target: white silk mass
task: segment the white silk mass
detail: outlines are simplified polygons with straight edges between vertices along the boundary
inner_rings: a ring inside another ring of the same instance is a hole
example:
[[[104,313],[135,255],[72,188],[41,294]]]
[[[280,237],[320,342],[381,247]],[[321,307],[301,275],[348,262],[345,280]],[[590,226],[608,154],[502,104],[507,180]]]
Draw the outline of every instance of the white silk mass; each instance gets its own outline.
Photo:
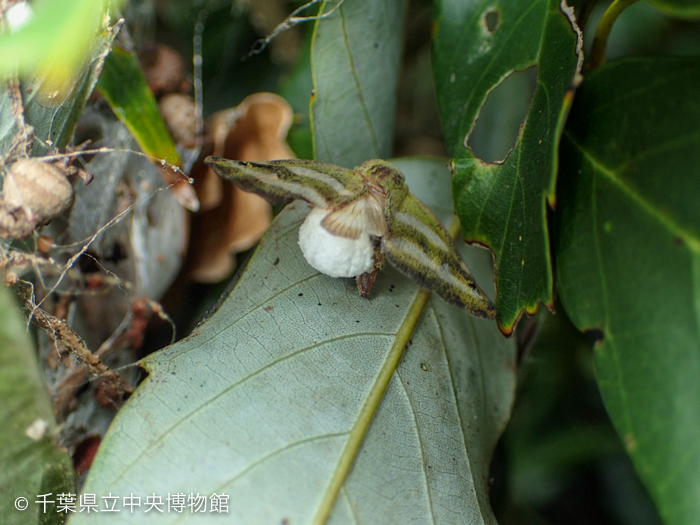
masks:
[[[321,225],[321,221],[331,212],[326,209],[314,208],[309,214],[299,230],[299,245],[308,263],[319,272],[332,277],[354,277],[371,270],[374,263],[374,248],[368,233],[362,232],[356,240],[338,236],[330,233]]]

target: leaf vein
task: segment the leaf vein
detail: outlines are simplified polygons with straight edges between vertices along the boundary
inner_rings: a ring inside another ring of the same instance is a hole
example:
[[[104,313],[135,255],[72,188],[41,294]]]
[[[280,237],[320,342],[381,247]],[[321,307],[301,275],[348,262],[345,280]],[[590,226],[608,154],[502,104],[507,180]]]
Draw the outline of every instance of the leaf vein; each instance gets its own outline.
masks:
[[[272,361],[244,376],[237,381],[229,385],[221,391],[209,399],[195,407],[194,410],[182,415],[176,422],[166,429],[162,430],[160,437],[152,442],[139,453],[124,469],[119,475],[114,478],[114,482],[120,481],[131,468],[131,467],[138,463],[140,459],[150,451],[157,447],[169,433],[189,420],[202,410],[207,407],[212,403],[223,397],[249,380],[285,361],[289,359],[321,346],[343,340],[365,335],[378,336],[395,337],[396,334],[371,332],[360,334],[354,332],[352,333],[318,342],[295,351]]]
[[[343,34],[343,37],[352,75],[356,88],[359,100],[368,129],[369,130],[375,152],[373,156],[377,157],[381,157],[381,154],[375,132],[365,100],[363,92],[355,65],[353,55],[350,46],[343,7],[339,8]]]
[[[574,138],[569,132],[565,132],[565,136],[580,153],[583,157],[593,168],[595,173],[604,177],[615,185],[627,196],[644,211],[654,218],[673,235],[682,238],[690,249],[696,254],[700,254],[700,239],[692,232],[678,224],[670,217],[658,209],[642,195],[637,192],[628,184],[619,177],[615,170],[605,165],[602,161],[598,159]]]

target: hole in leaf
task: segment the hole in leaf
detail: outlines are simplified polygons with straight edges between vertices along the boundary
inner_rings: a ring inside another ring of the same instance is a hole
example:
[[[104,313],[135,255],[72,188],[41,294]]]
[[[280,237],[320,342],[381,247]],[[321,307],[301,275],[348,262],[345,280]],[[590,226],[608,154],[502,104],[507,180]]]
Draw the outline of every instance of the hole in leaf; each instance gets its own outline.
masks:
[[[491,8],[484,13],[482,17],[482,23],[487,33],[492,34],[497,30],[500,24],[500,11],[495,8]]]
[[[506,158],[515,145],[520,135],[520,130],[526,119],[536,84],[537,74],[537,67],[532,67],[524,70],[512,72],[490,92],[478,115],[477,120],[467,138],[467,145],[482,161],[490,163],[500,162]]]
[[[592,328],[584,331],[585,335],[590,342],[594,344],[602,344],[605,338],[605,334],[601,329]]]

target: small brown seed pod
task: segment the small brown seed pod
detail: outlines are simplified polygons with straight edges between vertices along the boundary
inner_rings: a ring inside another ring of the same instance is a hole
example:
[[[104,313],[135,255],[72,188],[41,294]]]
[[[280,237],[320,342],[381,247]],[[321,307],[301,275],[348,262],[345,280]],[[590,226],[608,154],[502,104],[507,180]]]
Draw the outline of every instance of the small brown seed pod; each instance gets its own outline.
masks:
[[[150,47],[140,54],[140,58],[142,63],[147,82],[155,95],[159,97],[167,93],[179,91],[186,85],[186,71],[184,61],[177,51],[165,45],[156,45]]]
[[[187,145],[194,144],[196,135],[195,103],[191,96],[179,93],[170,93],[162,97],[159,101],[159,105],[161,113],[174,139],[179,143]]]
[[[72,204],[74,197],[72,186],[61,169],[51,164],[34,159],[24,158],[16,161],[10,168],[4,180],[3,189],[3,199],[6,208],[13,211],[22,210],[30,223],[36,226],[41,225],[60,215]]]

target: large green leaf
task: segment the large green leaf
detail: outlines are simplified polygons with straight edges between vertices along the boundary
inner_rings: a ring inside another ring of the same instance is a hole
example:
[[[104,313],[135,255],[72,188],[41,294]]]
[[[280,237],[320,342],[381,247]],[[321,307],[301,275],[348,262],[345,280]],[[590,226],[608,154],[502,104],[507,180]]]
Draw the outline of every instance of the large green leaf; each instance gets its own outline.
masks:
[[[33,75],[40,71],[42,75],[49,74],[53,79],[54,87],[58,87],[64,81],[73,77],[92,45],[92,34],[99,26],[109,5],[109,0],[39,0],[24,7],[31,13],[24,23],[10,31],[3,30],[0,36],[0,76],[4,79],[17,72],[23,75]]]
[[[34,128],[33,155],[42,155],[54,147],[63,150],[72,138],[76,123],[97,81],[107,55],[111,49],[112,42],[121,24],[121,22],[110,28],[105,28],[91,44],[86,53],[85,61],[82,68],[75,72],[75,77],[65,85],[65,89],[56,91],[45,73],[28,77],[20,83],[26,122]],[[19,130],[16,117],[13,113],[10,94],[5,84],[0,89],[0,154],[7,154]]]
[[[700,147],[700,106],[696,89],[700,82],[700,58],[633,58],[607,63],[586,78],[576,99],[562,140],[557,257],[557,284],[563,304],[576,326],[583,330],[600,330],[602,339],[596,347],[595,362],[599,383],[608,411],[634,463],[667,524],[695,524],[700,514],[700,344]]]
[[[115,46],[112,53],[108,56],[97,86],[117,116],[131,132],[144,152],[158,159],[163,159],[172,164],[180,165],[180,158],[172,138],[162,118],[155,98],[147,83],[140,65],[134,54]]]
[[[475,318],[437,299],[429,301],[420,314],[423,293],[415,284],[390,269],[379,276],[369,300],[358,297],[354,281],[334,279],[319,274],[307,265],[297,245],[297,229],[307,209],[297,202],[278,216],[229,297],[190,337],[148,358],[144,363],[151,374],[117,416],[98,453],[84,489],[87,493],[147,496],[172,493],[229,494],[229,516],[237,523],[309,523],[328,509],[333,523],[405,523],[410,522],[495,523],[488,501],[488,473],[491,452],[509,416],[514,393],[514,344],[501,336],[494,323]],[[450,215],[449,198],[442,189],[450,178],[443,161],[415,161],[400,164],[414,190],[444,217]],[[174,522],[183,517],[175,514],[98,515],[102,519],[152,523]],[[482,250],[471,248],[469,261],[479,277],[488,279],[490,257]],[[405,345],[407,349],[395,372],[389,361]],[[382,373],[388,374],[386,393],[381,384]],[[89,517],[77,515],[73,523],[85,523]],[[197,524],[208,518],[216,515],[199,514]],[[345,481],[346,466],[353,468]],[[362,445],[357,454],[352,444]]]
[[[445,136],[453,162],[453,192],[456,207],[466,240],[489,246],[496,256],[498,323],[504,333],[510,334],[523,309],[534,313],[539,300],[552,304],[552,282],[546,214],[547,200],[553,202],[559,136],[571,96],[569,92],[578,70],[577,37],[571,22],[560,9],[560,0],[501,0],[495,8],[492,0],[465,2],[458,0],[441,0],[437,5],[433,54],[436,85]],[[521,131],[510,153],[503,163],[489,164],[478,158],[466,145],[468,137],[490,92],[512,73],[533,66],[537,67],[537,84]]]
[[[656,7],[675,16],[694,19],[700,17],[700,3],[696,0],[646,0]]]
[[[397,86],[400,71],[404,15],[406,7],[406,0],[390,0],[379,2],[372,0],[344,0],[332,14],[316,23],[312,44],[312,69],[314,89],[311,105],[315,160],[332,163],[352,168],[369,159],[390,157],[392,152]],[[324,2],[321,11],[327,13],[337,6],[337,2]]]
[[[10,291],[4,286],[0,285],[0,388],[0,491],[0,515],[3,524],[64,523],[65,515],[57,513],[55,504],[47,505],[45,514],[42,506],[35,503],[39,494],[51,494],[46,500],[55,501],[58,493],[72,493],[75,497],[75,476],[69,455],[54,441],[55,423],[52,407],[40,375],[34,346],[26,330],[26,324]],[[15,510],[15,499],[25,497],[28,504],[25,511]],[[26,433],[31,426],[35,432]]]

